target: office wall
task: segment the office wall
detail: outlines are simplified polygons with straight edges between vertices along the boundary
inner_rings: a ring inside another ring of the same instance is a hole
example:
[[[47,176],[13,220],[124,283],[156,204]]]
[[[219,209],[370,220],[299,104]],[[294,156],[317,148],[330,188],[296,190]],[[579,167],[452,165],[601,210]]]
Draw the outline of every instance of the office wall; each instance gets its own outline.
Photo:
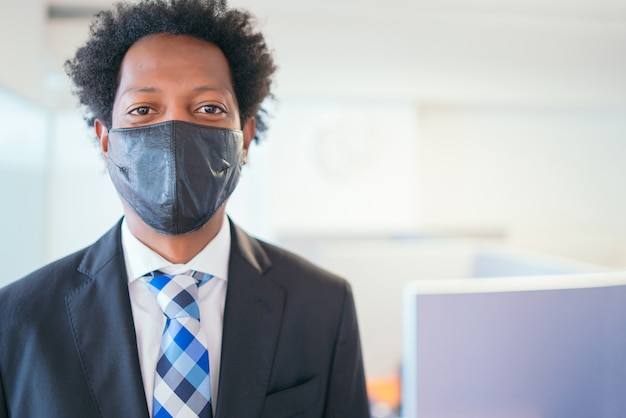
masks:
[[[420,106],[419,170],[419,182],[422,222],[430,227],[443,226],[460,229],[470,226],[502,231],[513,245],[613,267],[626,267],[626,165],[622,162],[626,151],[626,107],[592,108],[588,107],[460,106]]]
[[[48,118],[46,112],[38,105],[0,87],[0,233],[0,263],[3,267],[0,277],[0,286],[40,266],[43,256],[44,232],[46,228],[44,213],[46,209],[46,175],[48,168],[46,157],[49,137],[47,129]]]
[[[7,1],[0,4],[0,85],[9,86],[11,90],[32,100],[42,103],[42,84],[44,76],[44,62],[42,58],[44,51],[44,35],[46,26],[45,5],[41,0],[22,0],[11,2]]]
[[[44,248],[44,261],[50,261],[78,250],[92,243],[118,220],[122,213],[121,205],[106,171],[104,162],[94,135],[86,125],[80,113],[74,112],[54,112],[51,121],[52,142],[49,154],[49,171],[47,199],[45,212],[47,229]]]
[[[271,147],[268,174],[266,181],[267,196],[271,209],[266,220],[278,235],[297,235],[358,236],[399,234],[416,229],[419,216],[419,191],[417,185],[418,168],[417,159],[417,114],[414,102],[403,100],[378,100],[373,103],[365,100],[290,98],[279,101],[266,144]]]

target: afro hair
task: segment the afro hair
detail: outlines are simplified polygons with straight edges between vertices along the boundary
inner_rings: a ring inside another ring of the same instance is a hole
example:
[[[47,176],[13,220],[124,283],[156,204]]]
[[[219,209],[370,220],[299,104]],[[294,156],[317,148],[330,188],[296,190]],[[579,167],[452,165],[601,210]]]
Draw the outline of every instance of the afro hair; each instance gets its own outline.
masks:
[[[176,35],[188,35],[213,43],[221,49],[229,63],[242,124],[254,116],[256,120],[256,140],[266,131],[265,113],[261,102],[271,96],[270,89],[275,66],[271,54],[262,34],[254,28],[254,17],[247,11],[227,8],[226,0],[143,0],[136,4],[118,3],[113,10],[98,13],[90,28],[90,37],[86,44],[78,49],[73,59],[66,61],[64,69],[74,84],[74,93],[87,111],[86,120],[91,126],[96,118],[110,128],[112,123],[112,108],[118,85],[120,67],[125,54],[134,43],[145,36],[166,32]]]

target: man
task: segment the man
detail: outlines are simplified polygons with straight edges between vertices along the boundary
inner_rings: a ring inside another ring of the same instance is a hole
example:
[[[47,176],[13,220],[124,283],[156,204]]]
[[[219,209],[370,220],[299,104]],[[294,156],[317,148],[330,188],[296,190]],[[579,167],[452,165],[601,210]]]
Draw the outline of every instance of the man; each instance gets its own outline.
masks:
[[[93,24],[89,41],[66,66],[82,105],[86,105],[112,180],[123,203],[125,217],[94,245],[49,265],[0,290],[0,417],[225,417],[323,417],[356,418],[369,417],[356,315],[349,284],[285,251],[249,237],[225,216],[225,203],[236,184],[251,141],[264,130],[260,103],[268,96],[274,65],[262,36],[254,30],[249,13],[228,9],[221,0],[148,0],[136,5],[118,5],[115,12],[100,13]]]

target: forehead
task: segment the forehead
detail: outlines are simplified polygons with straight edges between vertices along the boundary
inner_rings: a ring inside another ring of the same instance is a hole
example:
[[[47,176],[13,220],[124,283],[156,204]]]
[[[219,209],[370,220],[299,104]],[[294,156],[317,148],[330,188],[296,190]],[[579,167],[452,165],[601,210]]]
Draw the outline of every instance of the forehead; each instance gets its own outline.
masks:
[[[229,64],[221,49],[214,44],[201,39],[185,35],[174,35],[167,33],[161,33],[141,38],[131,46],[124,57],[120,68],[119,79],[120,90],[125,84],[132,84],[149,82],[158,84],[162,83],[181,82],[187,80],[191,82],[200,82],[205,81],[223,85],[227,89],[232,90],[231,72]]]

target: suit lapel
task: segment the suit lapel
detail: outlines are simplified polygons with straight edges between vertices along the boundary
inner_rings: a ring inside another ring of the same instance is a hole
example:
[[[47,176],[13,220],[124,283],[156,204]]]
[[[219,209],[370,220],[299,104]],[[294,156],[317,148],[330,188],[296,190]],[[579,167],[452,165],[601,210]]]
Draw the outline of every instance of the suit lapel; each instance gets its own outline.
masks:
[[[271,266],[269,259],[258,243],[234,226],[230,228],[232,238],[228,285],[225,307],[222,343],[221,366],[218,394],[216,418],[239,417],[237,418],[256,417],[260,415],[269,382],[272,365],[281,324],[285,294],[282,288],[263,275]]]
[[[120,225],[118,224],[88,251],[78,269],[85,277],[85,283],[66,296],[67,311],[75,342],[92,395],[102,417],[118,417],[123,416],[148,417],[148,413],[142,381],[127,283],[127,279],[120,240]]]

